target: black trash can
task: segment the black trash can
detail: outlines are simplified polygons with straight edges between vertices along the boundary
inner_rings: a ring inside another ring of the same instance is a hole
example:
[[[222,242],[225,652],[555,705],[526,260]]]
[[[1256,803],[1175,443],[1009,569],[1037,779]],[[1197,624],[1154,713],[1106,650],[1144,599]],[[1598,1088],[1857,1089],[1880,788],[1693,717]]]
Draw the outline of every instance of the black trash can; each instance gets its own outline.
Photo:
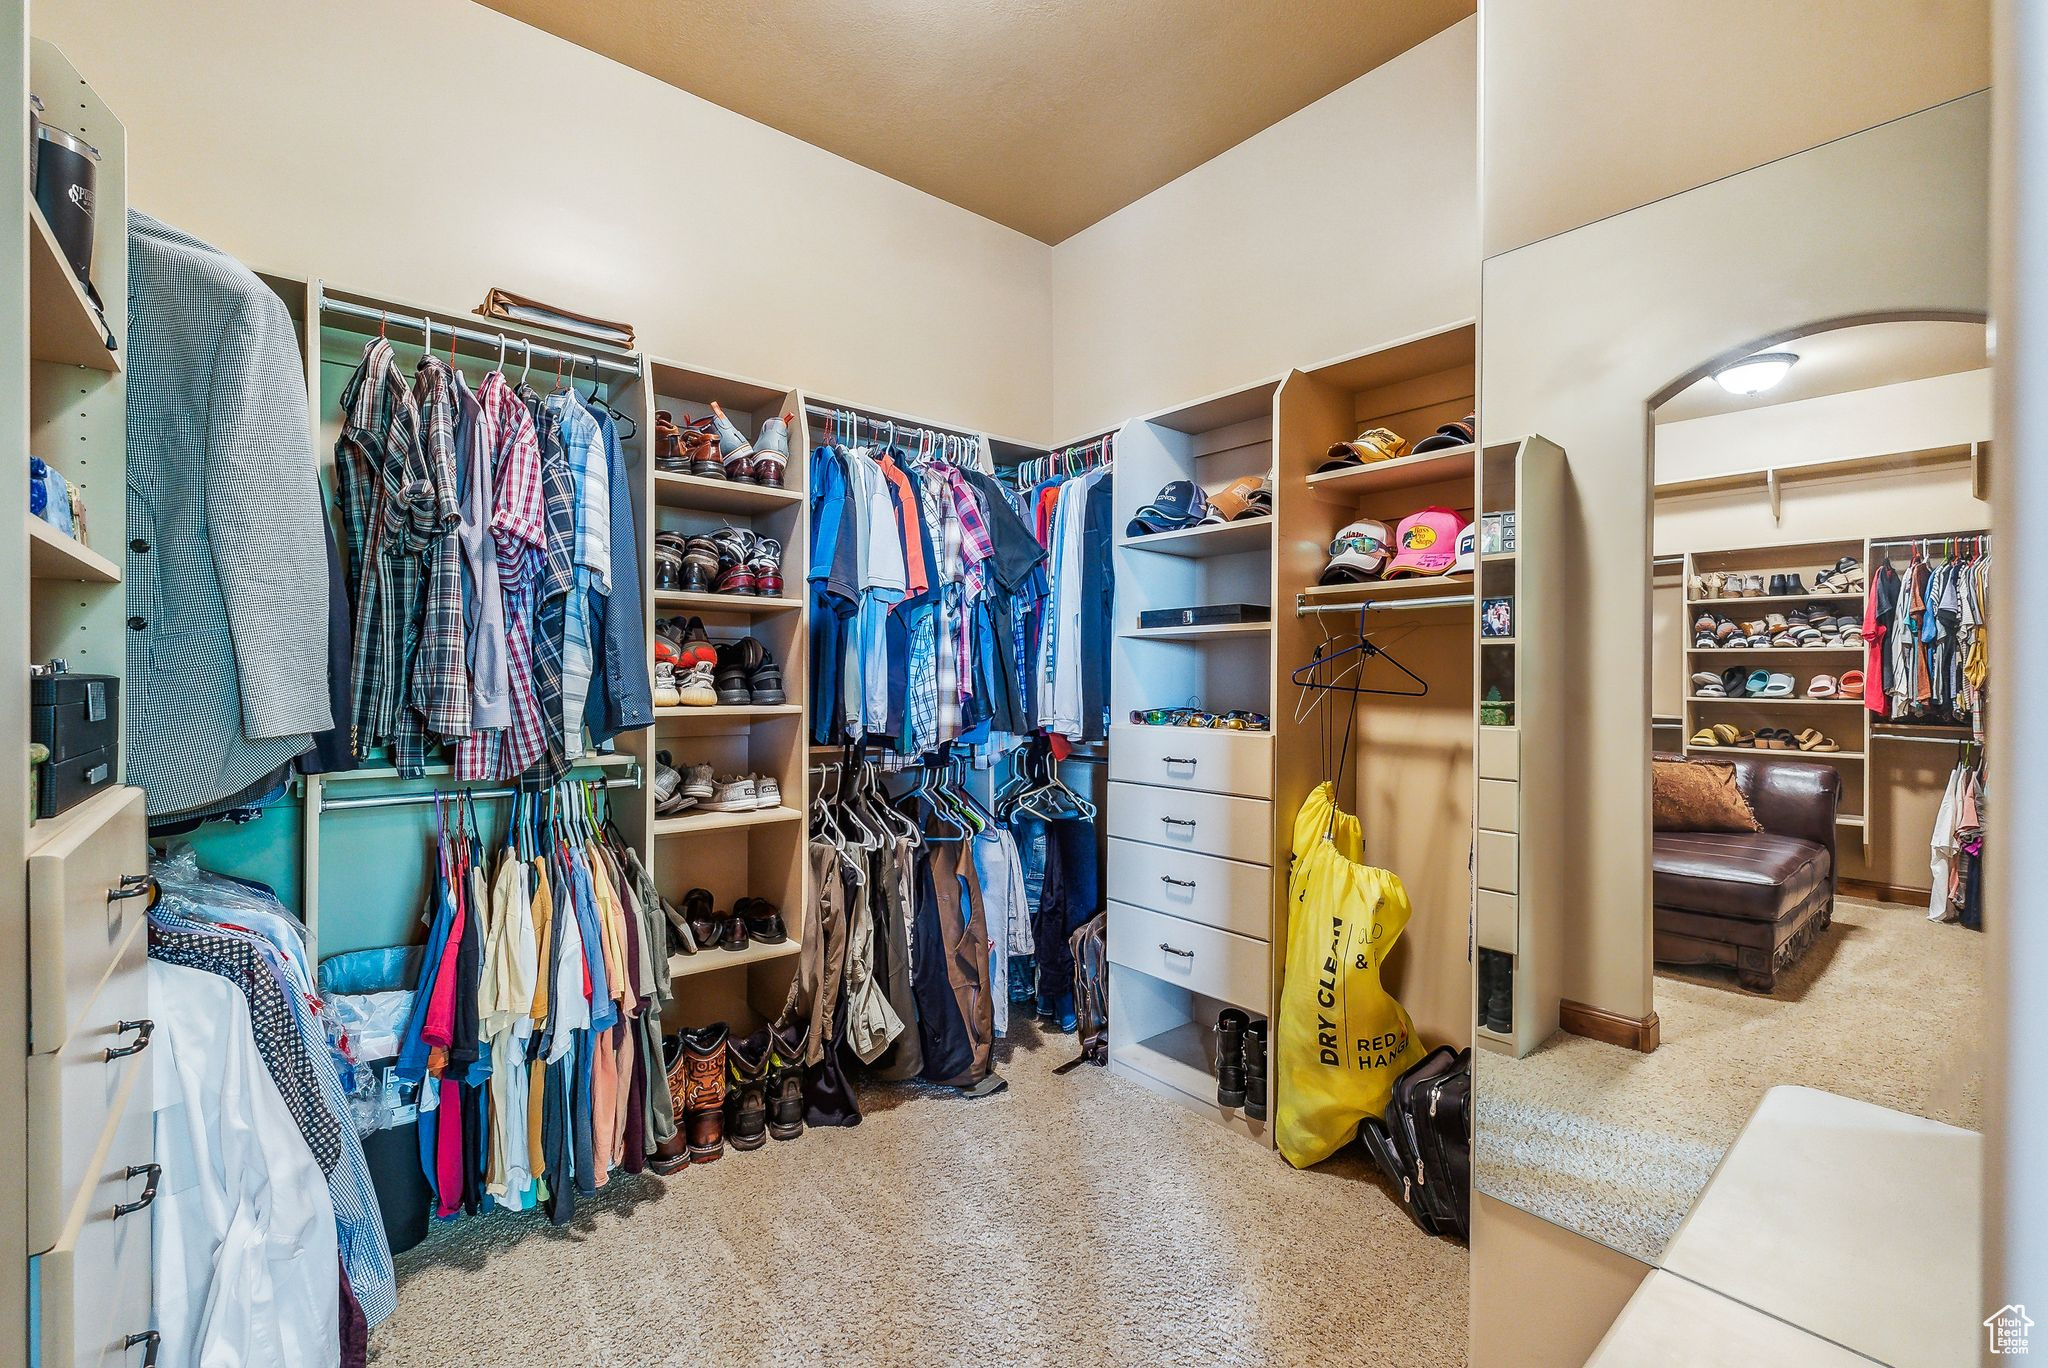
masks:
[[[355,1125],[362,1134],[361,1141],[390,1248],[395,1254],[419,1244],[430,1227],[432,1192],[420,1164],[416,1101],[389,1076],[395,1057],[360,1059],[357,1065],[374,1079],[376,1102]],[[318,975],[320,992],[338,1012],[347,1014],[351,999],[375,994],[404,993],[407,999],[416,988],[423,958],[420,946],[351,951],[322,959]]]
[[[82,284],[89,284],[95,233],[95,193],[97,165],[101,156],[96,149],[77,137],[44,121],[37,124],[38,147],[35,162],[35,198],[59,245]]]

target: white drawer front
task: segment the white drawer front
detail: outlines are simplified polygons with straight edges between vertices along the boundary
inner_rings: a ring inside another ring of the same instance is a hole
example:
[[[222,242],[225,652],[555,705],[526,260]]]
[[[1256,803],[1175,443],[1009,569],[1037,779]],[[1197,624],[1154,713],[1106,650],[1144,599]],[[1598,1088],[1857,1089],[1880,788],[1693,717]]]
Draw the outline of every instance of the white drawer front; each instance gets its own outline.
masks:
[[[39,1360],[43,1364],[99,1368],[141,1363],[147,1347],[128,1344],[128,1336],[144,1334],[152,1327],[151,1216],[146,1207],[122,1212],[121,1206],[142,1200],[149,1178],[129,1170],[148,1164],[153,1122],[148,1094],[134,1090],[116,1100],[119,1114],[82,1162],[88,1189],[68,1211],[55,1247],[31,1260],[40,1300]],[[148,1078],[147,1066],[132,1071],[141,1081]]]
[[[1267,867],[1112,838],[1108,850],[1107,895],[1110,899],[1166,913],[1263,941],[1270,939],[1271,870]]]
[[[1185,789],[1116,782],[1109,787],[1108,835],[1168,848],[1258,865],[1270,865],[1272,851],[1271,804],[1265,800],[1240,798]]]
[[[1518,831],[1519,801],[1519,784],[1512,781],[1483,779],[1478,782],[1477,825],[1483,829],[1511,832]]]
[[[103,791],[66,816],[67,830],[37,850],[28,861],[31,955],[32,1049],[39,1053],[57,1052],[75,1028],[106,977],[118,946],[146,919],[147,896],[117,896],[125,877],[148,875],[144,796],[138,788],[123,787]]]
[[[1518,954],[1518,898],[1514,895],[1482,889],[1477,893],[1476,912],[1476,939],[1481,947],[1511,954]]]
[[[1519,780],[1519,731],[1513,728],[1480,727],[1478,741],[1478,772],[1482,779]]]
[[[142,1023],[147,1017],[147,926],[137,923],[116,952],[111,973],[60,1050],[53,1054],[33,1054],[28,1059],[29,1117],[29,1219],[32,1250],[51,1248],[81,1185],[89,1181],[88,1165],[131,1075],[139,1075],[131,1090],[146,1113],[151,1104],[149,1049],[108,1060],[108,1050],[132,1048],[142,1037],[141,1029],[121,1030],[121,1022]]]
[[[1477,836],[1477,883],[1480,888],[1505,893],[1518,892],[1518,838],[1512,834],[1481,830]]]
[[[1109,776],[1112,781],[1131,782],[1254,798],[1271,798],[1271,734],[1185,727],[1123,724],[1111,726]]]
[[[1270,1013],[1268,944],[1155,911],[1111,901],[1108,914],[1108,956],[1113,963],[1265,1016]]]

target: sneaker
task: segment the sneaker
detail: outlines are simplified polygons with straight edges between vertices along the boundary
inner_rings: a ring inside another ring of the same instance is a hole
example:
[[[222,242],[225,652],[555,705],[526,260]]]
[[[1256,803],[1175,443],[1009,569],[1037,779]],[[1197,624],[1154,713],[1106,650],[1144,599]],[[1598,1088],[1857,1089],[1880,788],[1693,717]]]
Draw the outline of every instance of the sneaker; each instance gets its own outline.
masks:
[[[755,472],[754,449],[749,441],[727,417],[719,404],[714,400],[711,405],[718,443],[719,455],[725,478],[732,482],[751,485],[758,483]]]
[[[684,791],[684,777],[681,771],[673,766],[667,751],[657,753],[655,785],[656,815],[662,817],[673,816],[696,804],[698,800]]]
[[[710,798],[714,791],[713,768],[710,764],[688,765],[681,767],[682,779],[682,792],[697,801]]]
[[[715,781],[713,796],[700,803],[701,810],[711,812],[736,812],[753,810],[758,806],[757,787],[753,780],[741,775],[730,775]]]
[[[679,663],[715,665],[717,658],[716,646],[711,642],[702,617],[692,616],[685,620],[680,617],[670,620],[679,626]]]
[[[761,648],[759,662],[748,673],[748,684],[750,701],[758,705],[778,705],[787,702],[787,697],[780,668],[765,648]]]
[[[768,659],[765,649],[753,637],[740,637],[719,647],[715,678],[716,703],[728,706],[740,706],[763,701],[754,694],[751,681],[756,669]]]
[[[699,663],[691,667],[678,678],[679,705],[693,707],[706,707],[718,705],[719,701],[714,685],[713,667]]]
[[[752,595],[758,592],[756,578],[751,567],[757,543],[752,533],[743,529],[725,528],[712,537],[718,559],[718,573],[711,590],[716,593]],[[779,577],[779,558],[776,572]]]
[[[675,707],[681,705],[682,700],[674,664],[665,660],[656,662],[652,694],[654,707]]]
[[[754,580],[754,593],[763,597],[780,597],[784,589],[782,570],[782,547],[774,538],[756,538],[747,567]]]
[[[794,414],[785,414],[764,422],[754,446],[754,472],[757,482],[764,488],[784,488],[785,473],[789,457],[790,425],[794,418]]]
[[[757,798],[757,807],[764,810],[778,808],[783,804],[778,781],[772,777],[748,775],[755,783]]]
[[[717,543],[710,536],[692,535],[683,541],[678,588],[686,592],[701,593],[710,591],[722,566]]]

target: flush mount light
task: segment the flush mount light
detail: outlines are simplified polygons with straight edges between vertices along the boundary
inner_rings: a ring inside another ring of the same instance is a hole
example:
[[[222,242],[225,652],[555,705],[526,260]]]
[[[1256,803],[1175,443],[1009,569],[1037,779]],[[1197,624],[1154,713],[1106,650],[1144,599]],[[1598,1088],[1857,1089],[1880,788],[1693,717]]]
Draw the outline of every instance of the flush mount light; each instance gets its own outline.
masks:
[[[1767,352],[1748,356],[1714,373],[1714,378],[1725,391],[1734,395],[1753,396],[1769,390],[1782,381],[1799,359],[1796,354],[1788,352]]]

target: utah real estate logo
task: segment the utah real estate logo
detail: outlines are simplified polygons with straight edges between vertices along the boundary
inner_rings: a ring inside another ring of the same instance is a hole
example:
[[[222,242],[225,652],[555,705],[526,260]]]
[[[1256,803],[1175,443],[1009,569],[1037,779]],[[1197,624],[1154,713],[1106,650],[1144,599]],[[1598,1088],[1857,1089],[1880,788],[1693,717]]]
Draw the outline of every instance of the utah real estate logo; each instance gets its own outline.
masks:
[[[2008,1304],[1985,1319],[1982,1323],[1987,1331],[1989,1353],[1995,1355],[2027,1355],[2029,1348],[2027,1335],[2033,1324],[2021,1304]]]

